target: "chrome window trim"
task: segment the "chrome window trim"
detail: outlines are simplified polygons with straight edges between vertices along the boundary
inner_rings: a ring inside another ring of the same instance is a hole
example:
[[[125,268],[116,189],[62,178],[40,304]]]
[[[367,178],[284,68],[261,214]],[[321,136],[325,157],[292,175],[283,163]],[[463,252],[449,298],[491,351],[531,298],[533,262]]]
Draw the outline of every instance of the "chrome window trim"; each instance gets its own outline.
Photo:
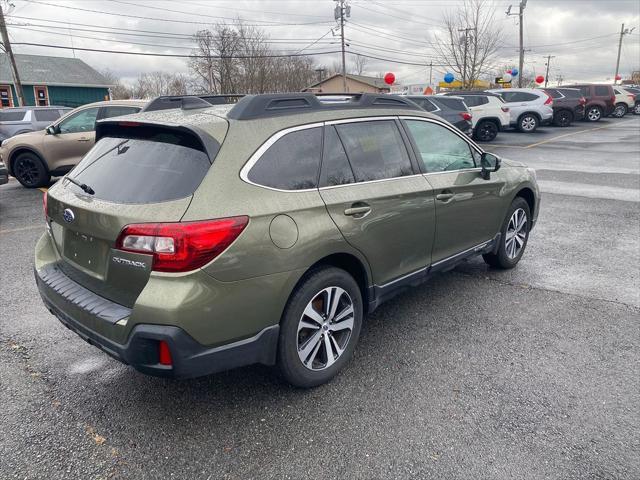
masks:
[[[271,187],[250,181],[248,177],[249,172],[265,152],[278,140],[287,134],[293,132],[312,128],[350,123],[355,123],[371,121],[390,120],[398,120],[399,116],[383,116],[361,117],[320,122],[286,128],[277,132],[267,139],[251,156],[240,171],[240,179],[251,185],[274,191],[288,193],[305,193],[343,187],[383,182],[422,176],[422,173],[382,179],[322,187],[317,187],[309,189],[288,190]]]

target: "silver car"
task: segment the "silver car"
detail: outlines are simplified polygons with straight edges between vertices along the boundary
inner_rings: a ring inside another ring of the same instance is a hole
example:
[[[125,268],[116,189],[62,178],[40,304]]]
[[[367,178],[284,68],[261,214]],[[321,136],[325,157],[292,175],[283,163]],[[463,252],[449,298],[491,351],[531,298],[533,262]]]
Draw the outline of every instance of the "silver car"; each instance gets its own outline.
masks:
[[[25,107],[5,108],[0,111],[0,141],[4,140],[18,134],[42,130],[54,122],[63,115],[70,111],[70,107],[57,106],[37,107],[36,106],[30,107]]]
[[[508,89],[498,89],[486,90],[489,92],[500,95],[509,109],[510,115],[510,125],[525,133],[533,133],[541,125],[549,124],[553,119],[553,99],[547,93],[540,89],[522,88],[510,88]]]

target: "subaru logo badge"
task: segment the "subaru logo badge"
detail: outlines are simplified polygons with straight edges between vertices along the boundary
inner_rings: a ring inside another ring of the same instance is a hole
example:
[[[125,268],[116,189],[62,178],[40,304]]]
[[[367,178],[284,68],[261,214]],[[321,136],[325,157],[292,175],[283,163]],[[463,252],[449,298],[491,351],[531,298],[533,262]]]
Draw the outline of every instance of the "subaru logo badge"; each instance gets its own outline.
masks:
[[[75,216],[72,210],[68,208],[64,210],[63,214],[63,218],[66,222],[70,223],[74,221],[75,217]]]

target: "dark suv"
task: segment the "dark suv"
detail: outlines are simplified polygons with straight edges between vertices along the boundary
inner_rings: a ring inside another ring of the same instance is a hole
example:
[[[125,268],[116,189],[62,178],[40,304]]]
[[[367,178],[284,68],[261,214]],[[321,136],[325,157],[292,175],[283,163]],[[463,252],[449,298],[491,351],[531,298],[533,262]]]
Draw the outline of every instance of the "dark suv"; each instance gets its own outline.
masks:
[[[579,89],[571,88],[546,88],[543,90],[553,98],[553,124],[560,127],[564,127],[568,126],[575,120],[582,120],[584,117],[586,100]]]
[[[567,88],[578,89],[586,99],[584,120],[592,122],[597,122],[602,118],[613,113],[615,106],[615,94],[611,85],[595,84],[586,84],[582,85],[573,85]]]
[[[409,96],[405,97],[416,103],[425,110],[446,120],[455,126],[464,133],[470,136],[472,133],[472,116],[462,97]]]

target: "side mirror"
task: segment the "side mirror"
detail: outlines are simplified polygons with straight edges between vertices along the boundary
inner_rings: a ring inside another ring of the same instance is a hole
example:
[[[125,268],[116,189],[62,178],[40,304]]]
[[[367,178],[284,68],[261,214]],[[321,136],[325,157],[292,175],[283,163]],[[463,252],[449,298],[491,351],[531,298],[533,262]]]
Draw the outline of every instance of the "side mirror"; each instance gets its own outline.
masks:
[[[55,135],[59,133],[59,132],[58,128],[54,125],[51,125],[46,128],[46,133],[50,135]]]
[[[481,177],[487,180],[490,179],[490,173],[498,171],[501,165],[501,159],[497,156],[491,153],[483,152],[480,159],[481,167]]]

